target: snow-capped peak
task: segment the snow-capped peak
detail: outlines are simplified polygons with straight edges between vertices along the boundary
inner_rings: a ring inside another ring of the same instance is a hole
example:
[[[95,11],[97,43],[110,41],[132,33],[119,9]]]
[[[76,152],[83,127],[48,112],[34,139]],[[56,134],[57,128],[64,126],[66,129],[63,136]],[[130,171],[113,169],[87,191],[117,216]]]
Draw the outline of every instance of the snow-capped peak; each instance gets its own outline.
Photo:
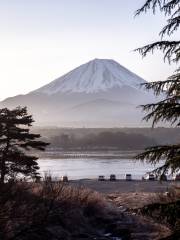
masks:
[[[145,81],[115,61],[110,59],[95,59],[78,67],[59,78],[44,86],[36,90],[35,92],[45,93],[49,95],[62,92],[76,92],[95,93],[101,91],[106,91],[109,89],[116,87],[129,86],[135,88],[139,88],[140,83],[144,83]]]

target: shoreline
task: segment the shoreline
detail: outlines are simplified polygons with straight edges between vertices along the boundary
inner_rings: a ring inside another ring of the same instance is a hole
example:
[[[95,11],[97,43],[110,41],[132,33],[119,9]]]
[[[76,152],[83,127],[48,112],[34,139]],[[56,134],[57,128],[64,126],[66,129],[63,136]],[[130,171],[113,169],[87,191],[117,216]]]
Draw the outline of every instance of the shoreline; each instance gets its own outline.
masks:
[[[126,181],[128,180],[119,179],[115,181],[107,181],[109,180],[103,181],[99,181],[96,179],[80,179],[78,180],[71,180],[70,179],[69,184],[73,186],[83,187],[91,189],[100,193],[106,194],[123,193],[143,192],[150,193],[164,193],[168,191],[173,185],[175,182],[171,180],[161,182],[157,180],[152,181],[136,180]]]
[[[144,150],[141,150],[99,150],[76,150],[63,151],[60,150],[56,151],[48,151],[40,153],[36,153],[40,160],[51,158],[60,159],[69,159],[67,158],[76,159],[82,159],[80,158],[89,159],[94,159],[92,158],[101,159],[124,159],[128,158],[132,159],[140,152]]]

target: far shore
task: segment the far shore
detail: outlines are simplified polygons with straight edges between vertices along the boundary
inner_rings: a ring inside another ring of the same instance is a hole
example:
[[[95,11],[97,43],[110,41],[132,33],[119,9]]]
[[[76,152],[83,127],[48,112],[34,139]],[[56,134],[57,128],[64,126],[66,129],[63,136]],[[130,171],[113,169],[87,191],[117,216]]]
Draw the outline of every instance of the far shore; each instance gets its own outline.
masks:
[[[64,151],[60,150],[56,151],[57,150],[51,151],[47,151],[39,153],[37,153],[38,157],[41,159],[52,159],[50,158],[57,159],[66,159],[70,158],[73,159],[82,158],[86,159],[91,158],[102,159],[100,158],[107,159],[124,159],[129,158],[127,159],[132,159],[140,152],[144,150],[104,150],[100,149],[102,150],[72,150]]]

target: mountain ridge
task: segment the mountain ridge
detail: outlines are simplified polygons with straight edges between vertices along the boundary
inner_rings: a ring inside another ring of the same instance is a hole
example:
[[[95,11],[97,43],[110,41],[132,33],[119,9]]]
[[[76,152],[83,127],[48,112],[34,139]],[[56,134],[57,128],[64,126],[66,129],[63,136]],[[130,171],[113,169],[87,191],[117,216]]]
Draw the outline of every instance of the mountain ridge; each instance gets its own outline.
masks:
[[[59,78],[42,87],[24,95],[20,95],[6,99],[0,103],[0,107],[4,107],[13,108],[20,105],[28,107],[28,111],[33,115],[37,125],[46,125],[67,126],[71,127],[76,125],[78,127],[86,126],[89,127],[97,127],[124,126],[141,126],[142,124],[141,120],[143,116],[142,112],[137,106],[141,104],[145,104],[149,102],[153,102],[155,99],[154,95],[150,92],[146,92],[143,88],[140,88],[140,84],[147,82],[113,60],[105,59],[95,59],[78,67]]]
[[[139,84],[146,82],[146,81],[124,67],[115,61],[111,59],[95,59],[83,64],[51,82],[40,88],[36,90],[31,92],[32,93],[36,92],[45,93],[49,95],[55,94],[59,92],[64,93],[80,92],[93,93],[107,90],[113,87],[121,87],[124,85],[133,87],[137,89]]]

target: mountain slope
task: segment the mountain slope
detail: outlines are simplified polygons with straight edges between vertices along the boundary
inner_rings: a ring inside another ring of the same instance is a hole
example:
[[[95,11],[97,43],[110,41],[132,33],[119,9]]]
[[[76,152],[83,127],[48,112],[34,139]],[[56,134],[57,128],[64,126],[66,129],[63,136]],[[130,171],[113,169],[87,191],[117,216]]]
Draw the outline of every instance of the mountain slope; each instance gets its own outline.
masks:
[[[148,93],[141,88],[139,84],[147,82],[113,60],[103,59],[95,59],[82,65],[59,78],[40,88],[25,95],[21,95],[6,99],[0,103],[0,107],[7,107],[12,108],[20,105],[27,106],[29,110],[33,115],[38,125],[42,124],[47,125],[72,126],[76,126],[80,127],[85,126],[94,127],[99,126],[103,127],[124,126],[141,126],[142,113],[137,109],[137,105],[154,101],[154,97],[152,93]]]
[[[106,91],[111,88],[116,87],[121,87],[125,85],[135,88],[139,88],[139,84],[145,82],[144,80],[128,70],[113,60],[103,59],[95,59],[85,64],[84,64],[50,83],[35,91],[36,92],[45,93],[50,95],[55,94],[59,92],[65,93],[70,92],[78,92],[93,93],[102,91]]]

